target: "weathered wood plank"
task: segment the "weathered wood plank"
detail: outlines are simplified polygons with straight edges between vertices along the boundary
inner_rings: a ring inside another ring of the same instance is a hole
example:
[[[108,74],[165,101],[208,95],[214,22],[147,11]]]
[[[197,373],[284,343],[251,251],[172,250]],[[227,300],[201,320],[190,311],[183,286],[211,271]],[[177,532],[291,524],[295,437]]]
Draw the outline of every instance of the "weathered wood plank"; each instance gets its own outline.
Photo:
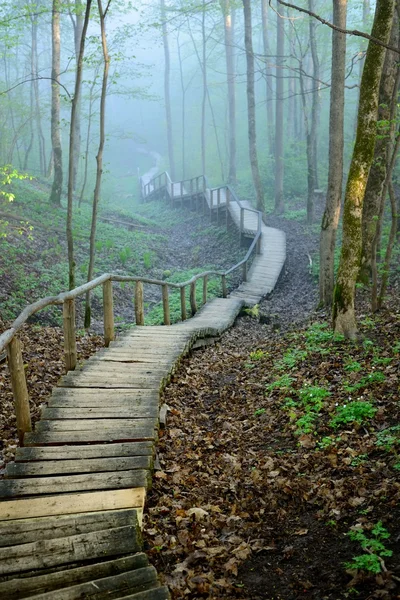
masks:
[[[152,418],[122,419],[115,418],[101,419],[76,419],[72,418],[72,410],[69,419],[55,420],[41,420],[36,424],[35,429],[37,432],[44,431],[83,431],[96,429],[113,429],[113,430],[129,428],[134,432],[138,432],[139,436],[152,437],[154,428],[157,426],[158,418]]]
[[[58,538],[112,528],[130,526],[136,526],[138,522],[137,515],[135,509],[123,509],[125,510],[97,512],[58,516],[42,518],[24,519],[13,521],[0,522],[0,547],[14,546],[34,542],[40,538],[40,540]]]
[[[19,463],[12,462],[7,465],[5,476],[7,478],[14,478],[63,474],[77,474],[101,472],[111,472],[142,469],[152,469],[153,460],[151,456],[137,456],[133,457],[102,458],[94,459],[65,460],[45,461],[38,461]]]
[[[141,590],[149,590],[157,585],[158,587],[156,570],[151,566],[100,579],[98,579],[62,589],[57,590],[57,600],[79,600],[83,598],[94,600],[111,600],[123,597],[127,594]],[[53,600],[53,593],[49,592],[35,596],[36,600]]]
[[[25,442],[25,446],[49,445],[70,444],[124,442],[134,442],[155,440],[158,434],[153,429],[153,433],[140,431],[133,431],[132,428],[122,428],[117,430],[109,429],[99,429],[95,431],[70,431],[66,432],[60,431],[56,432],[46,431],[26,434]]]
[[[0,502],[0,521],[70,514],[86,512],[93,512],[131,508],[143,510],[146,492],[145,487],[140,488],[105,491],[47,496],[45,503],[42,498],[22,499]],[[140,523],[140,512],[138,511],[138,518]]]
[[[41,594],[52,591],[53,592],[64,587],[95,579],[126,572],[130,570],[146,567],[149,563],[146,555],[142,553],[138,553],[134,555],[82,567],[67,569],[53,573],[48,574],[9,580],[5,582],[0,582],[0,597],[10,600],[21,600],[36,594]]]
[[[144,441],[142,442],[137,442],[106,444],[98,444],[78,446],[67,446],[59,447],[55,446],[43,447],[30,447],[18,448],[16,454],[16,462],[35,461],[48,461],[92,459],[98,458],[117,457],[153,456],[153,441]]]
[[[77,562],[122,555],[139,551],[141,546],[141,534],[137,525],[129,526],[104,530],[49,540],[44,540],[0,549],[0,574],[2,575],[52,567]]]
[[[62,408],[43,408],[41,414],[41,418],[46,420],[75,419],[135,419],[141,422],[144,419],[151,419],[157,422],[158,406],[155,405],[150,407],[138,407],[132,406],[120,407],[94,407],[90,408],[86,407]]]
[[[5,479],[0,482],[0,498],[9,498],[23,496],[31,496],[45,494],[61,494],[75,492],[114,489],[147,487],[151,481],[150,472],[146,470],[132,470],[126,471],[93,473],[47,477],[31,477],[24,479]]]

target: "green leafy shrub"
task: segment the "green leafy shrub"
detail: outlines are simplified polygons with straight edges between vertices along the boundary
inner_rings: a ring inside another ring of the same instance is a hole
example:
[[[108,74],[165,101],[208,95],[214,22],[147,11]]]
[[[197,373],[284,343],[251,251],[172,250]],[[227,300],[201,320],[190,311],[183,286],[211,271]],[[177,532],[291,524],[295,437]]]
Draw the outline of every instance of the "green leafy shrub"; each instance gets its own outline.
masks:
[[[362,549],[367,551],[367,553],[353,557],[352,562],[346,562],[344,566],[348,569],[356,569],[365,571],[376,574],[382,572],[382,558],[392,556],[393,552],[385,547],[383,540],[390,539],[390,533],[383,526],[380,520],[371,531],[373,537],[367,537],[363,530],[353,530],[348,533],[349,538],[360,543]]]
[[[337,408],[336,415],[330,420],[330,426],[334,428],[350,423],[356,423],[361,424],[366,419],[373,418],[377,410],[370,401],[364,401],[359,400],[355,401],[352,401],[344,405]]]

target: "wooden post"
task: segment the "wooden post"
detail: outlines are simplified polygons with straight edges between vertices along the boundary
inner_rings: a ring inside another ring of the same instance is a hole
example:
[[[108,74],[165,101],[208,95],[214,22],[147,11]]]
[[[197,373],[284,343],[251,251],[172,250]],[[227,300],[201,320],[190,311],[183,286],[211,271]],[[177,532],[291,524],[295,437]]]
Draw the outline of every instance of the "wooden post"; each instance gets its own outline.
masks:
[[[207,291],[208,281],[208,277],[206,274],[203,279],[203,304],[206,304],[207,302]]]
[[[21,446],[23,446],[23,439],[26,432],[32,431],[31,419],[29,405],[29,400],[26,381],[20,341],[15,336],[8,345],[7,350],[8,365],[10,373],[13,396],[16,416],[18,437]]]
[[[214,191],[212,188],[210,191],[210,222],[212,222],[212,218],[213,204],[213,195]]]
[[[242,243],[242,235],[244,231],[244,209],[242,206],[240,209],[240,227],[239,231],[240,237],[240,246]]]
[[[256,252],[259,256],[261,253],[261,240],[262,236],[260,235],[257,241],[256,248]]]
[[[169,325],[171,324],[170,319],[169,296],[168,291],[168,284],[163,284],[162,287],[162,297],[163,307],[164,321],[164,325]]]
[[[113,294],[112,281],[108,280],[103,283],[103,303],[104,325],[104,342],[106,347],[108,347],[111,341],[115,339],[114,321],[113,306]]]
[[[143,291],[143,282],[137,281],[135,285],[135,318],[137,326],[144,326],[144,304],[143,300],[144,296]]]
[[[196,281],[195,281],[190,284],[190,301],[192,317],[197,311],[196,294]]]
[[[242,266],[242,277],[244,282],[247,282],[247,261],[245,261]]]
[[[185,287],[181,287],[180,290],[181,311],[181,317],[182,321],[186,320],[187,316],[186,309],[186,302]]]
[[[217,193],[217,223],[219,226],[220,222],[220,188],[218,188]]]
[[[230,200],[230,189],[227,187],[225,191],[226,195],[226,228],[228,231],[229,227],[229,218]]]
[[[190,198],[191,208],[193,211],[193,205],[194,201],[193,194],[193,179],[191,179],[190,182]]]
[[[77,362],[76,336],[75,327],[75,299],[65,300],[63,304],[63,318],[64,340],[65,368],[67,372],[75,369]]]
[[[174,184],[175,183],[171,182],[171,201],[173,207],[174,205]]]
[[[222,294],[223,298],[227,298],[227,290],[226,275],[222,275],[221,279],[222,281]]]
[[[182,202],[183,202],[183,181],[181,181],[180,184],[180,194]]]

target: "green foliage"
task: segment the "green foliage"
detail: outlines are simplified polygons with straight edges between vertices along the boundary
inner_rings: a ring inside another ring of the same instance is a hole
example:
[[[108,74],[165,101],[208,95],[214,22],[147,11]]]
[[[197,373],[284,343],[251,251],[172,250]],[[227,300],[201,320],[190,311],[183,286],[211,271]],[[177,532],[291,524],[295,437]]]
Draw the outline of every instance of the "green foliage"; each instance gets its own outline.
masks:
[[[259,361],[269,356],[269,353],[264,351],[260,349],[257,350],[250,353],[249,357],[251,361]]]
[[[372,537],[367,537],[363,529],[352,530],[347,534],[351,540],[359,543],[361,547],[367,553],[353,557],[352,561],[344,563],[347,569],[357,569],[376,574],[382,572],[382,561],[383,557],[391,557],[393,552],[384,545],[383,540],[390,539],[390,533],[383,526],[381,520],[371,529]]]
[[[11,165],[0,166],[0,198],[4,198],[8,202],[13,202],[15,198],[15,194],[7,187],[15,180],[33,179],[29,175],[21,173]]]
[[[151,251],[146,251],[145,253],[144,251],[142,258],[144,266],[146,270],[150,270],[152,268],[153,264],[153,256]]]
[[[318,352],[322,354],[327,354],[330,350],[325,346],[335,341],[344,341],[344,336],[336,334],[330,329],[326,323],[321,323],[315,322],[306,330],[305,334],[306,346],[309,351],[314,352]]]
[[[318,418],[320,412],[324,404],[324,400],[330,395],[329,391],[319,386],[305,386],[297,391],[302,407],[306,413],[297,420],[296,424],[298,428],[296,432],[298,435],[310,433],[315,429],[315,422]]]
[[[360,363],[357,361],[352,360],[348,362],[347,363],[344,367],[345,370],[351,372],[359,372],[361,369],[362,368]]]
[[[367,419],[373,418],[377,410],[370,401],[364,401],[358,400],[356,401],[352,401],[344,405],[337,408],[336,415],[331,419],[330,424],[331,427],[336,428],[341,425],[345,425],[349,423],[356,423],[360,424]]]
[[[128,261],[132,258],[133,254],[131,247],[128,246],[121,249],[118,254],[120,262],[125,266]]]
[[[255,409],[254,416],[260,416],[264,414],[265,414],[266,410],[265,408],[261,408],[256,410]]]
[[[293,382],[294,378],[289,376],[288,374],[284,374],[273,382],[267,385],[266,388],[268,392],[271,392],[276,389],[285,390],[290,390]]]
[[[351,383],[345,382],[343,385],[343,389],[348,393],[353,393],[358,390],[365,388],[375,383],[382,383],[386,378],[382,372],[378,371],[375,371],[361,378],[359,382]]]
[[[275,363],[274,367],[279,370],[292,369],[297,366],[299,362],[303,361],[307,355],[307,350],[301,350],[297,348],[291,348],[284,354],[283,358]]]
[[[375,445],[378,447],[383,449],[388,452],[393,450],[400,445],[400,425],[396,425],[385,429],[380,431],[376,435],[376,440]]]

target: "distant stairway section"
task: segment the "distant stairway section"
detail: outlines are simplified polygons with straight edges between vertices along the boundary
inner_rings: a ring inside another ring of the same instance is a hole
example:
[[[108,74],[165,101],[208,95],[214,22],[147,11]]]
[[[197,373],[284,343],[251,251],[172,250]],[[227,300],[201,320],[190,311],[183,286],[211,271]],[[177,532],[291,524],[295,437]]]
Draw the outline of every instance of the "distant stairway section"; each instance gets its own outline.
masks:
[[[247,260],[243,268],[243,280],[240,286],[229,295],[241,299],[246,306],[253,306],[274,289],[286,259],[286,238],[283,231],[266,226],[262,220],[262,214],[256,210],[246,201],[240,201],[232,187],[228,185],[212,188],[208,185],[207,178],[203,175],[183,181],[173,182],[166,171],[150,180],[141,178],[141,194],[144,202],[157,198],[165,201],[171,205],[179,205],[202,212],[204,215],[209,214],[211,221],[215,221],[219,224],[225,219],[227,228],[232,224],[238,231],[241,244],[247,239],[253,239],[249,254],[253,246],[256,251],[256,255],[250,268],[247,273]],[[236,264],[227,274],[237,268]]]

